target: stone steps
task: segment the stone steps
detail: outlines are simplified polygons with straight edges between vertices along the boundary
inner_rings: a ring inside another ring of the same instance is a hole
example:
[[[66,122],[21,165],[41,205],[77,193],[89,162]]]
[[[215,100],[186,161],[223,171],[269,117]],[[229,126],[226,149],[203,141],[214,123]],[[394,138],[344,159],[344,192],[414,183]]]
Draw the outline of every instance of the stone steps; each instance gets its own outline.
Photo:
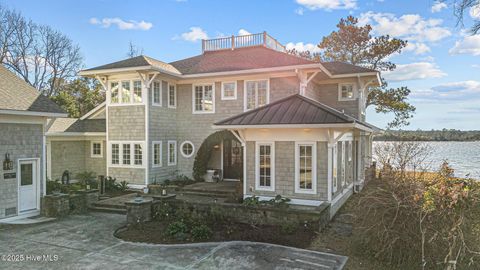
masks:
[[[218,191],[214,191],[194,190],[185,190],[185,189],[177,192],[178,195],[195,196],[200,196],[216,198],[232,198],[235,194],[234,192]]]

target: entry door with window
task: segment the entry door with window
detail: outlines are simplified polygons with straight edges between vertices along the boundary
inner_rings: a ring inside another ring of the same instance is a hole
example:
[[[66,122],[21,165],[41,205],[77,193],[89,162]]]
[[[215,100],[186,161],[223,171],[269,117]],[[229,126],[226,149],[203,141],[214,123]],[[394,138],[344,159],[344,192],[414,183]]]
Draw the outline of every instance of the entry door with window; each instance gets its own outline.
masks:
[[[38,194],[37,190],[38,186],[38,160],[23,160],[19,162],[19,170],[18,174],[19,180],[19,212],[34,210],[38,208]]]
[[[223,141],[223,161],[224,179],[240,179],[243,174],[243,153],[241,143],[236,140],[227,139]]]

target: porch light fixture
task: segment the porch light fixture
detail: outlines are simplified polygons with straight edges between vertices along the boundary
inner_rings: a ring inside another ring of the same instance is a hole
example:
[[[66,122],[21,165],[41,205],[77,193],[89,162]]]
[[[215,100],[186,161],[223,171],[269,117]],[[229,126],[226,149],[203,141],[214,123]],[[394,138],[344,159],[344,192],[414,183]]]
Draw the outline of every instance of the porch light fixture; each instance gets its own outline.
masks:
[[[8,171],[13,170],[13,162],[10,158],[10,154],[7,152],[5,155],[5,160],[3,162],[3,169],[4,171]]]
[[[221,147],[217,144],[215,145],[214,146],[215,149],[217,149]]]

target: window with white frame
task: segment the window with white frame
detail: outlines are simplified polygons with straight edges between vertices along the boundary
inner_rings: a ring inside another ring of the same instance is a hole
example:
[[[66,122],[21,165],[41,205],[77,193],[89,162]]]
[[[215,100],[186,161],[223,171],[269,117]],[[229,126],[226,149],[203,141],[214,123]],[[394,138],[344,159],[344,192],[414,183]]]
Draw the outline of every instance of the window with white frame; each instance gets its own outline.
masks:
[[[236,100],[237,98],[237,82],[235,81],[231,82],[222,82],[222,87],[221,96],[222,100]]]
[[[111,94],[111,103],[115,104],[118,103],[119,103],[119,83],[117,82],[111,82],[110,86]]]
[[[119,81],[114,81],[110,83],[110,104],[123,104],[142,103],[143,99],[142,92],[143,94],[142,83],[140,80],[125,80],[118,82]]]
[[[140,144],[134,144],[134,164],[137,165],[142,165],[143,161],[143,152],[142,145]]]
[[[162,95],[161,82],[157,81],[154,81],[153,84],[153,90],[152,94],[153,96],[152,101],[153,105],[160,106],[162,106]]]
[[[338,149],[336,145],[332,147],[332,157],[331,155],[332,163],[332,191],[334,194],[337,190],[338,182],[337,184],[338,179],[337,160],[337,154]]]
[[[119,167],[139,167],[143,165],[143,152],[144,142],[110,142],[110,164]]]
[[[258,81],[245,81],[245,102],[244,106],[245,110],[249,110],[257,108],[265,105],[269,103],[269,84],[268,80],[260,80]]]
[[[133,81],[133,103],[141,103],[142,101],[142,85],[141,81]]]
[[[256,146],[256,190],[263,190],[274,191],[275,187],[275,183],[274,181],[275,177],[274,158],[274,142],[268,143],[257,143]]]
[[[341,164],[340,168],[341,178],[341,183],[342,187],[345,186],[346,182],[346,156],[345,158],[346,152],[345,145],[345,141],[342,141],[338,143],[340,143],[341,151]]]
[[[112,165],[116,165],[120,164],[120,145],[116,143],[112,144],[111,145],[111,163]]]
[[[153,165],[154,167],[158,167],[162,166],[162,142],[160,141],[156,141],[154,142],[153,143],[152,150],[153,159],[152,157]]]
[[[123,150],[122,161],[123,159],[123,165],[130,165],[131,163],[131,149],[130,144],[123,144],[122,148]]]
[[[212,84],[206,84],[202,85],[194,85],[193,88],[193,112],[196,113],[213,113],[215,109],[214,90],[214,85]]]
[[[189,141],[186,141],[182,143],[180,147],[182,155],[183,156],[187,158],[189,158],[193,156],[194,152],[194,147],[193,143]]]
[[[129,81],[122,81],[121,86],[121,97],[122,103],[130,103],[131,99],[131,82]]]
[[[168,87],[168,107],[171,108],[176,108],[177,102],[176,85],[174,84],[169,84]]]
[[[176,165],[177,159],[177,142],[175,141],[168,141],[167,148],[168,166]]]
[[[316,192],[317,173],[316,172],[316,145],[315,141],[310,143],[296,143],[295,156],[295,193],[304,193],[315,194]]]
[[[354,89],[355,91],[354,84],[352,83],[342,83],[344,84],[339,84],[339,100],[353,100],[354,98]]]
[[[92,141],[91,144],[91,157],[94,158],[99,158],[103,157],[102,144],[102,142],[100,141]]]

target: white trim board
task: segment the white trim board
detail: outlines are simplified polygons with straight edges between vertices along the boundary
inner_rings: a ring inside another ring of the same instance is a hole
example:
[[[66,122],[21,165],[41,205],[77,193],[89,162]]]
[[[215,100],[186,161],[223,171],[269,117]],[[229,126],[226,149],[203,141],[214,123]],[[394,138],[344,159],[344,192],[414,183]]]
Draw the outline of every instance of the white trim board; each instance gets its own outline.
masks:
[[[45,117],[60,118],[68,117],[68,114],[62,113],[41,112],[28,111],[12,110],[8,110],[0,109],[0,114],[12,115],[31,116]]]
[[[316,200],[298,199],[290,199],[290,202],[288,202],[289,204],[298,205],[315,206],[319,206],[327,202],[320,200]],[[256,196],[260,201],[264,200],[267,201],[275,198],[276,197],[268,196]],[[251,195],[243,195],[244,199],[251,197],[253,196]]]

